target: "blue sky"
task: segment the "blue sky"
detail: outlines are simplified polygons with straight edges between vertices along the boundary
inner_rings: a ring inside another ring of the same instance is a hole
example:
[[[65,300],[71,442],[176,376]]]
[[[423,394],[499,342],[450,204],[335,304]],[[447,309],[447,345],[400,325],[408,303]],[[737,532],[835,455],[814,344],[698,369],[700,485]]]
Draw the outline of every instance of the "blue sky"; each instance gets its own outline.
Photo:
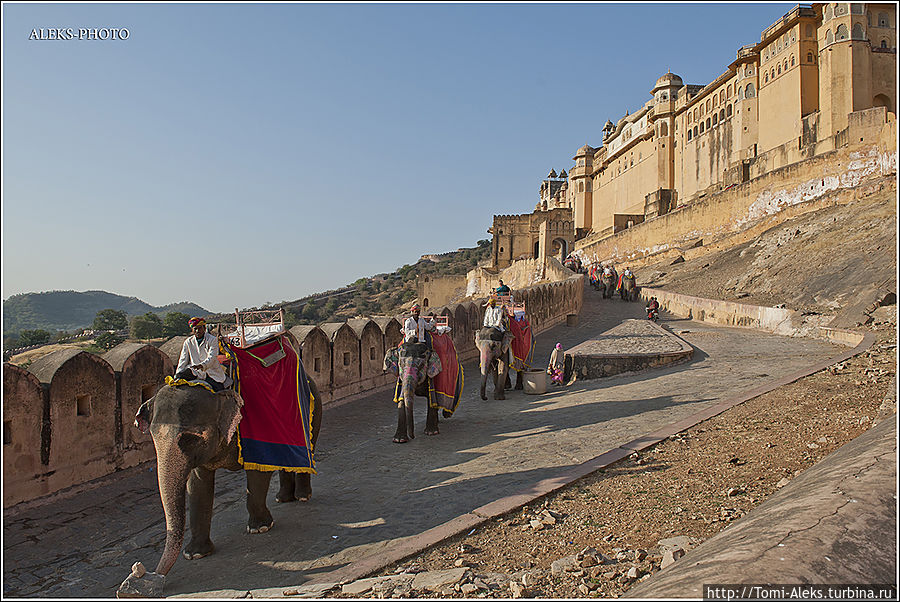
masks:
[[[704,85],[725,71],[741,45],[757,42],[761,31],[796,5],[788,3],[710,4],[2,4],[3,295],[54,290],[102,290],[140,298],[156,306],[187,299],[217,312],[295,299],[415,262],[423,254],[470,247],[486,237],[494,214],[526,214],[534,209],[540,184],[551,168],[569,170],[577,147],[600,144],[601,126],[641,107],[658,77],[670,69],[688,83]],[[31,40],[32,29],[127,28],[128,40]]]

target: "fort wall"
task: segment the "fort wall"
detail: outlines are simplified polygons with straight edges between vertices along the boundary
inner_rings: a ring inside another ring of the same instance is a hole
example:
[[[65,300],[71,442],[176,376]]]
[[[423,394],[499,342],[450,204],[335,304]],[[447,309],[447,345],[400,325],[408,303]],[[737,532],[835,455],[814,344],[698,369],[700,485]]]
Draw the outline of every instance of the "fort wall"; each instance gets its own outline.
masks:
[[[132,425],[139,405],[150,398],[173,372],[185,337],[174,337],[159,348],[138,343],[123,343],[101,357],[75,349],[60,349],[34,362],[26,369],[5,362],[3,366],[4,465],[3,479],[3,508],[75,486],[137,464],[156,459],[152,439]],[[324,405],[383,390],[386,402],[396,378],[381,369],[385,350],[401,342],[400,321],[392,316],[313,326],[296,326],[289,331],[300,347],[304,367],[311,379],[315,381]],[[566,315],[579,312],[583,303],[583,278],[559,266],[548,273],[560,281],[515,290],[517,299],[524,300],[535,334],[566,321]],[[430,309],[436,314],[450,316],[451,332],[461,362],[477,358],[473,332],[482,325],[484,298]]]
[[[897,173],[896,119],[879,107],[855,114],[840,137],[857,143],[844,145],[831,139],[822,142],[836,149],[796,163],[780,166],[782,149],[777,148],[752,160],[750,170],[756,174],[754,178],[725,190],[712,193],[670,213],[658,216],[608,237],[590,236],[575,243],[576,252],[584,262],[609,260],[619,262],[640,259],[682,247],[689,247],[693,242],[702,239],[704,246],[746,230],[763,219],[789,209],[792,214],[820,208],[816,201],[831,192],[859,187],[872,180]]]

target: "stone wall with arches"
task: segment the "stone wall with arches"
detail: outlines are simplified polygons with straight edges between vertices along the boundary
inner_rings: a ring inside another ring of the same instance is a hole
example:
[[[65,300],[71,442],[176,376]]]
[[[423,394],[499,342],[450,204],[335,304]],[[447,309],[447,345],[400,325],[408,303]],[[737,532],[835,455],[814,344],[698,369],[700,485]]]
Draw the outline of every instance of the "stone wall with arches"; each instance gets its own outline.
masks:
[[[4,472],[3,476],[4,508],[46,495],[155,459],[152,439],[132,425],[139,405],[154,395],[167,376],[174,374],[184,337],[174,337],[159,347],[126,341],[100,357],[77,349],[60,349],[32,363],[27,369],[4,362],[3,371]],[[324,405],[383,390],[385,396],[384,411],[392,411],[389,397],[395,378],[381,369],[385,350],[400,344],[402,316],[353,319],[346,322],[293,327],[289,333],[299,347],[306,372],[315,381]],[[583,278],[559,266],[548,272],[555,280],[515,289],[516,300],[524,303],[535,335],[564,322],[569,314],[577,314],[583,305]],[[438,315],[448,316],[452,335],[461,363],[479,356],[474,344],[474,332],[481,327],[486,297],[482,297],[428,309]]]

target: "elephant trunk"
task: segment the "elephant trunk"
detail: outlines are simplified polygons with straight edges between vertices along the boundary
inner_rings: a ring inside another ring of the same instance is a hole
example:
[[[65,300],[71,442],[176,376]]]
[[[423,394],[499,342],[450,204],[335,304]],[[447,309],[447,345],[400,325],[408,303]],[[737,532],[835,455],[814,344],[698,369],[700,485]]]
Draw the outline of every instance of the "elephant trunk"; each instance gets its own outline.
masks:
[[[483,345],[480,349],[480,367],[481,371],[480,394],[482,399],[486,399],[486,392],[487,378],[491,371],[491,367],[493,360],[493,356],[490,345]]]
[[[407,437],[412,440],[415,436],[413,407],[416,387],[419,379],[418,371],[411,367],[405,371],[402,381],[401,391],[403,408],[402,408],[406,416],[406,423]]]
[[[186,518],[186,487],[191,468],[182,449],[182,438],[195,436],[188,433],[165,433],[160,431],[175,430],[172,426],[154,433],[154,441],[157,451],[157,471],[160,494],[166,520],[166,539],[164,551],[156,569],[157,574],[166,575],[178,558],[184,541]]]

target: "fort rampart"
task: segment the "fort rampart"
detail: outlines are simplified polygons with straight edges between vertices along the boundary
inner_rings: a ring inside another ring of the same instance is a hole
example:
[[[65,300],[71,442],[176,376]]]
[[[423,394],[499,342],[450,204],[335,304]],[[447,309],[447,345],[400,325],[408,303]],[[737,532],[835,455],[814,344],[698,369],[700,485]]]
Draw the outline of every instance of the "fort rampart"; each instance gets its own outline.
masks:
[[[26,369],[5,362],[3,369],[3,425],[4,431],[3,508],[47,495],[156,458],[152,439],[132,425],[138,406],[152,397],[174,369],[185,337],[174,337],[159,347],[138,343],[123,343],[100,357],[77,349],[61,349],[35,361]],[[316,383],[325,404],[375,390],[385,390],[384,412],[392,412],[389,390],[395,378],[381,370],[385,350],[400,343],[400,318],[353,319],[347,322],[294,327],[290,331],[300,345],[305,370]],[[537,334],[566,321],[567,315],[580,312],[583,302],[583,276],[579,275],[516,290],[516,299],[525,301],[533,331]],[[482,325],[484,299],[431,309],[437,314],[449,316],[454,342],[461,361],[475,359],[474,332]]]

